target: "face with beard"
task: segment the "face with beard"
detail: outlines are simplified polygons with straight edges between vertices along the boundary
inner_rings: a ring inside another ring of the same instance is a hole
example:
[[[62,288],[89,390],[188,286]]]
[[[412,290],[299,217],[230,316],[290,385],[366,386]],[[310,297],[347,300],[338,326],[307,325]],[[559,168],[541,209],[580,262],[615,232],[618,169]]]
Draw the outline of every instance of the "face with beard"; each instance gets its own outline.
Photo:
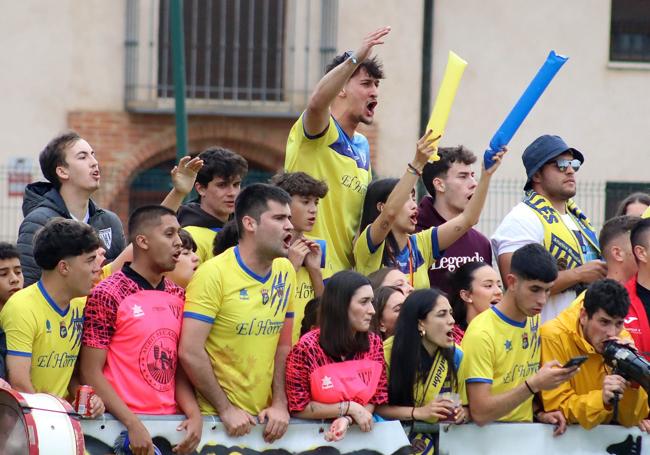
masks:
[[[268,210],[264,212],[260,215],[260,220],[256,223],[255,234],[255,240],[257,245],[257,249],[266,257],[272,259],[279,257],[287,257],[292,236],[291,232],[293,228],[291,221],[291,210],[289,204],[282,204],[272,200],[267,201]]]
[[[346,109],[358,122],[368,125],[373,124],[375,109],[378,103],[378,94],[379,80],[369,75],[363,66],[346,84],[343,93],[347,104]]]
[[[558,167],[556,163],[560,159],[572,160],[574,155],[570,152],[566,152],[559,155],[543,165],[541,169],[533,177],[533,183],[538,192],[550,199],[563,200],[567,200],[575,196],[576,192],[576,181],[575,176],[576,172],[570,165],[562,172]]]

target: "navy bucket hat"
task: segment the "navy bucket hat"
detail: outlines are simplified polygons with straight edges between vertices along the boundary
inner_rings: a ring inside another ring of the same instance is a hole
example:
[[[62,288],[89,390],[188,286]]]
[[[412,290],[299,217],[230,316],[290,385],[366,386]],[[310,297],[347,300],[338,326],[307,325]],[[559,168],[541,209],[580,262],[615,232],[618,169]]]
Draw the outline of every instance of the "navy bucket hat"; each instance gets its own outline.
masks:
[[[584,157],[582,153],[576,149],[569,147],[561,137],[554,135],[544,135],[539,137],[526,148],[522,156],[522,160],[526,170],[527,180],[523,190],[528,190],[532,187],[531,180],[533,176],[545,163],[567,151],[571,152],[574,158],[584,164]]]

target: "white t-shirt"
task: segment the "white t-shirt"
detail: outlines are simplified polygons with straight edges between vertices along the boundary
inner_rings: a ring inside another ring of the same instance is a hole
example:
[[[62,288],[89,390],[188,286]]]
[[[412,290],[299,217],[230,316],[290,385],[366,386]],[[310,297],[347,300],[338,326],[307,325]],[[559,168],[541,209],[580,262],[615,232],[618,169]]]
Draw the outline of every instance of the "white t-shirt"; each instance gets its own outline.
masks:
[[[506,215],[491,238],[492,247],[497,258],[503,254],[512,253],[523,246],[532,243],[544,244],[544,228],[538,217],[524,202],[520,202]],[[576,296],[575,290],[568,290],[550,297],[542,310],[541,319],[542,323],[554,318],[572,303]],[[570,215],[563,215],[563,220],[568,228],[574,231],[579,230]]]

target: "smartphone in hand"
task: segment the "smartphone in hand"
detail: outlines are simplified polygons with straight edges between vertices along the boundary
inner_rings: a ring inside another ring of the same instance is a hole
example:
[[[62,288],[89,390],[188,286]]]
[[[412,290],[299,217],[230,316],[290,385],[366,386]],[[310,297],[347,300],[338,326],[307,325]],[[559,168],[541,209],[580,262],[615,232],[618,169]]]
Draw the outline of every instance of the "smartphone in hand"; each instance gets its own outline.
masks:
[[[588,359],[588,356],[581,355],[583,356],[577,356],[570,359],[561,367],[564,368],[569,368],[579,366],[583,363]]]

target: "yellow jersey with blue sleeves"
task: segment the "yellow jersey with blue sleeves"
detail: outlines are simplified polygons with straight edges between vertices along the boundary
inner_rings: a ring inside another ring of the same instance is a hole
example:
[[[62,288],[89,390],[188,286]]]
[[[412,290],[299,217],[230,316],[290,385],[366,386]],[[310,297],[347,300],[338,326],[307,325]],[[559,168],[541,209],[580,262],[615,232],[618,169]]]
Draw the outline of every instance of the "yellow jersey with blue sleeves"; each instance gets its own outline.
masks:
[[[292,127],[287,143],[284,168],[289,172],[303,171],[313,177],[327,182],[329,189],[328,193],[320,202],[320,212],[311,234],[326,240],[330,251],[329,255],[334,272],[352,268],[353,262],[352,247],[354,239],[359,227],[363,203],[371,175],[369,144],[365,136],[356,132],[352,138],[347,135],[331,115],[328,126],[320,135],[312,136],[305,134],[303,120],[304,113]]]
[[[464,354],[464,358],[459,376],[464,378],[467,385],[474,383],[487,383],[492,385],[491,390],[493,395],[501,394],[518,386],[537,372],[540,364],[541,340],[539,327],[540,316],[529,317],[523,322],[513,321],[494,306],[477,316],[470,323],[461,343]],[[532,395],[508,414],[497,420],[504,422],[531,422],[533,416],[532,401]],[[464,392],[463,403],[467,403],[467,396]]]
[[[294,312],[292,338],[292,345],[296,344],[300,338],[301,324],[304,317],[304,313],[307,303],[315,297],[314,291],[310,275],[305,267],[300,267],[296,274],[296,284],[293,305]],[[322,252],[321,267],[321,272],[324,283],[333,275],[327,256],[326,240],[314,238],[306,235],[304,237],[319,243]]]
[[[356,264],[356,270],[363,275],[367,275],[383,267],[396,267],[406,275],[415,289],[426,289],[430,287],[428,271],[441,255],[439,248],[437,233],[437,227],[433,227],[409,236],[407,246],[396,256],[395,261],[384,262],[383,258],[385,245],[385,240],[378,245],[373,245],[370,235],[370,224],[364,230],[356,241],[354,247],[354,256]]]
[[[211,259],[199,267],[187,288],[184,317],[198,320],[212,325],[205,346],[217,379],[232,404],[254,415],[270,405],[275,354],[280,334],[285,322],[293,318],[293,295],[295,287],[295,269],[287,258],[274,259],[270,273],[263,277],[256,274],[248,268],[241,258],[238,247],[234,247]],[[197,398],[202,414],[217,414],[215,407],[197,392]]]
[[[17,292],[8,300],[0,313],[0,325],[6,334],[7,348],[7,355],[31,358],[30,378],[36,392],[52,394],[64,398],[68,395],[67,390],[80,349],[83,324],[83,314],[85,299],[73,299],[67,309],[63,310],[57,306],[40,281]]]
[[[217,233],[222,229],[217,227],[211,228],[196,226],[186,226],[182,228],[190,233],[197,247],[196,253],[199,258],[201,263],[205,262],[214,256],[213,253],[213,246]]]

